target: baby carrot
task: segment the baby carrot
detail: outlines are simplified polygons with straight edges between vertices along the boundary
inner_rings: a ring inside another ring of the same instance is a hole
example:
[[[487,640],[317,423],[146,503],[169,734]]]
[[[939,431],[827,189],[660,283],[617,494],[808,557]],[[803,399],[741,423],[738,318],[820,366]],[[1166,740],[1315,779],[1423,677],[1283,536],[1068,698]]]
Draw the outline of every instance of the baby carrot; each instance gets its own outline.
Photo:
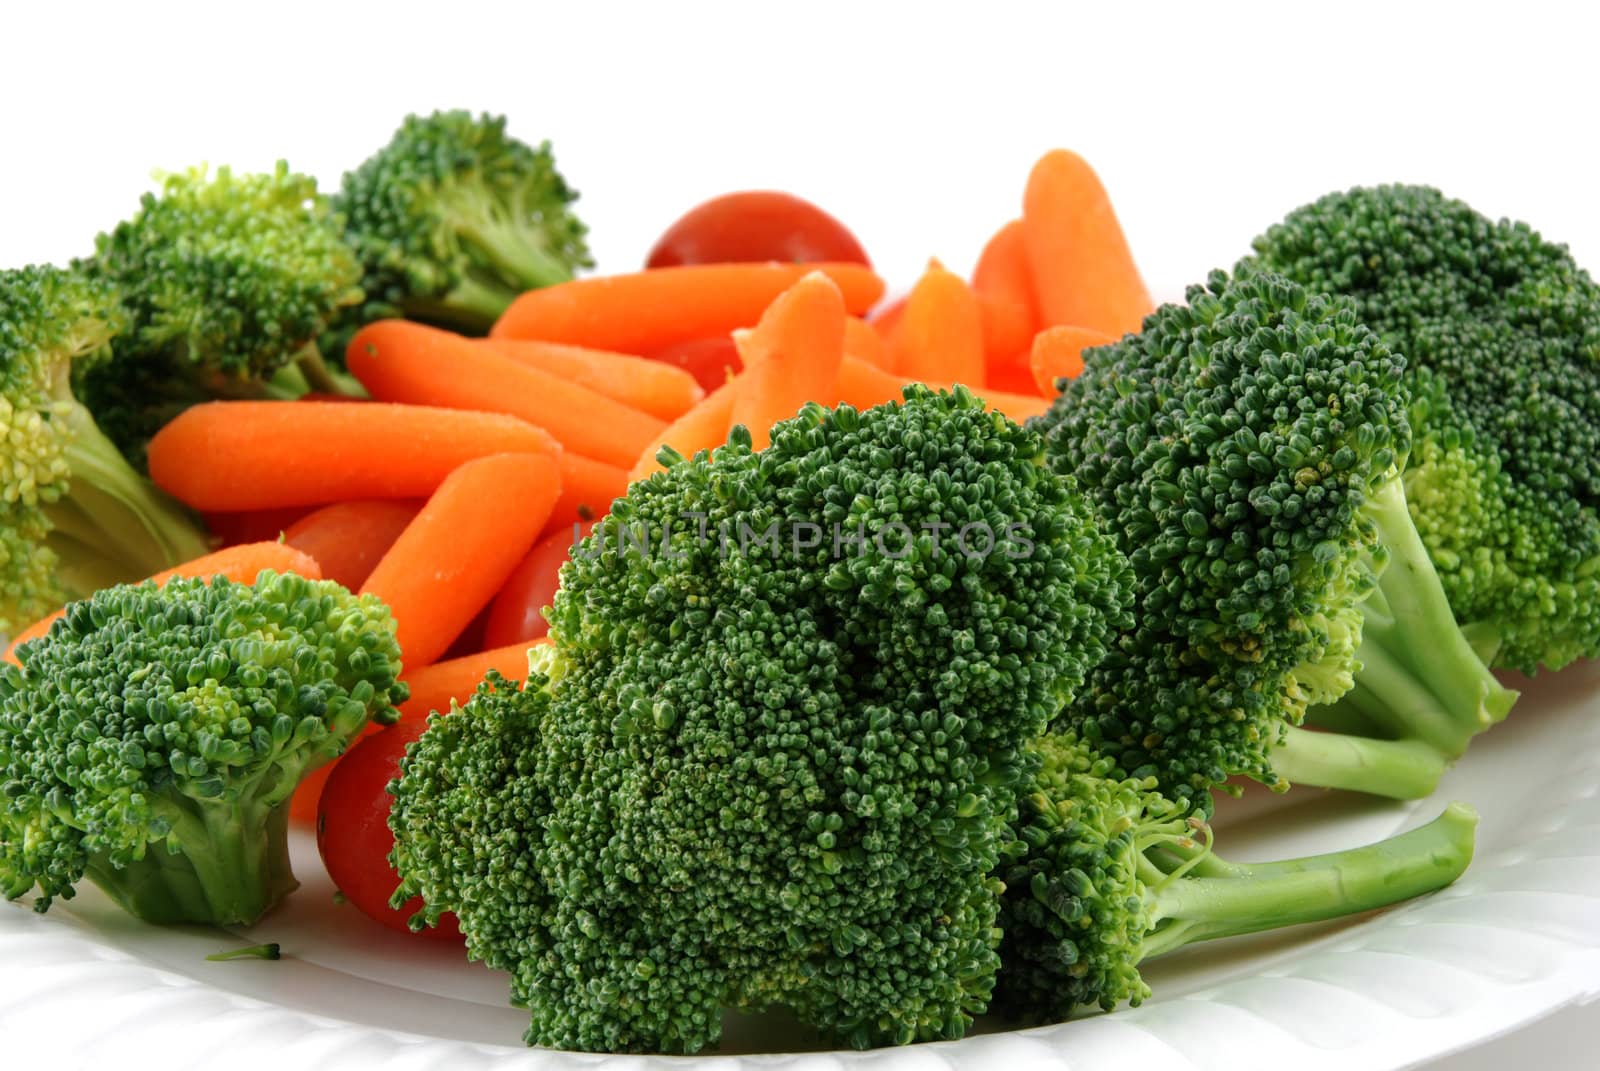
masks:
[[[608,513],[612,502],[627,492],[629,470],[565,452],[559,460],[561,489],[546,525],[546,530],[563,529],[570,532],[573,522],[592,521]]]
[[[705,392],[690,372],[667,363],[638,356],[548,342],[506,339],[475,340],[476,345],[487,346],[516,361],[560,377],[586,389],[666,421],[673,420],[704,398]]]
[[[756,451],[767,448],[771,425],[795,415],[806,402],[823,396],[835,381],[844,350],[846,310],[840,290],[828,277],[816,271],[805,276],[774,300],[755,327],[735,332],[734,339],[745,369],[731,415],[731,424],[747,427]]]
[[[878,334],[886,346],[891,363],[886,369],[893,372],[892,362],[897,349],[900,329],[903,319],[907,302],[907,296],[901,296],[874,311],[867,322]]]
[[[631,353],[651,353],[681,342],[720,335],[754,324],[777,296],[811,271],[821,271],[837,283],[849,312],[860,316],[883,294],[883,281],[863,265],[842,263],[781,264],[773,263],[712,264],[654,269],[628,274],[585,278],[528,292],[516,299],[490,331],[490,337],[536,339]]]
[[[560,447],[547,431],[504,414],[368,402],[287,402],[227,401],[200,404],[185,411],[160,430],[149,443],[148,460],[152,480],[182,502],[201,510],[247,510],[299,505],[314,506],[361,498],[415,498],[430,495],[445,477],[465,461],[490,454],[512,452],[559,454]]]
[[[1107,194],[1097,175],[1079,155],[1065,150],[1053,150],[1039,160],[1030,174],[1024,194],[1023,230],[1042,326],[1072,324],[1114,335],[1138,331],[1143,318],[1154,308]]]
[[[973,272],[971,285],[979,300],[983,330],[987,383],[1009,389],[1011,384],[1031,382],[1026,360],[1032,340],[1039,327],[1022,221],[1012,220],[1000,228],[983,248]]]
[[[845,352],[860,358],[877,367],[886,369],[892,367],[892,357],[889,348],[872,324],[857,317],[851,316],[846,319],[844,347]]]
[[[662,446],[671,446],[686,458],[703,449],[713,449],[724,444],[730,431],[734,406],[742,381],[742,376],[731,379],[667,428],[656,441],[646,447],[628,474],[628,484],[646,478],[663,468],[656,459]]]
[[[424,666],[436,661],[489,601],[535,542],[559,494],[558,460],[543,454],[499,454],[466,462],[448,476],[375,567],[360,590],[385,600],[394,613],[402,656],[408,666]]]
[[[241,584],[252,584],[262,570],[270,570],[281,573],[295,573],[310,579],[323,579],[323,574],[316,560],[302,551],[278,542],[261,542],[232,546],[158,573],[148,579],[161,586],[174,577],[207,577],[222,576]],[[44,635],[63,612],[58,610],[18,633],[4,655],[4,660],[16,664],[15,652],[21,644]]]
[[[1076,378],[1083,370],[1082,350],[1115,342],[1113,337],[1088,328],[1062,325],[1044,329],[1034,338],[1031,354],[1031,371],[1038,389],[1045,397],[1053,399],[1060,391],[1058,380]]]
[[[938,261],[933,259],[910,293],[897,334],[893,369],[901,375],[925,381],[959,382],[976,389],[984,383],[984,346],[981,315],[977,298],[965,281],[947,269]]]
[[[352,590],[359,589],[384,554],[420,511],[421,503],[414,500],[373,499],[338,503],[310,513],[286,529],[283,542],[310,555],[319,563],[325,576]]]
[[[421,721],[434,711],[449,712],[453,701],[463,704],[470,699],[489,670],[494,668],[509,680],[521,682],[528,676],[528,649],[535,644],[519,643],[406,671],[402,677],[410,690],[410,698],[398,707],[403,722]],[[338,759],[312,770],[297,787],[290,803],[290,820],[308,825],[314,824],[323,787]],[[362,735],[380,731],[384,728],[368,723]]]
[[[387,320],[367,325],[354,335],[346,352],[347,367],[376,398],[385,401],[508,414],[548,430],[567,450],[616,465],[630,465],[641,449],[663,429],[666,422],[451,332],[407,321]]]

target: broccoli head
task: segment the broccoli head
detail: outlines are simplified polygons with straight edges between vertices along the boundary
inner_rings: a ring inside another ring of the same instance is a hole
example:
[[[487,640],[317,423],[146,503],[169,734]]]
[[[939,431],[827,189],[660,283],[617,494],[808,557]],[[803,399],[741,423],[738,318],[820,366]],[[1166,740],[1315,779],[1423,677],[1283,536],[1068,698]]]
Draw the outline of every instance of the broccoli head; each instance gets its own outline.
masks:
[[[530,1044],[596,1051],[695,1051],[718,1040],[722,1010],[785,1007],[832,1038],[857,1046],[959,1037],[988,1003],[997,967],[998,864],[1030,762],[1026,746],[1075,690],[1124,614],[1128,567],[1076,492],[1044,467],[1040,437],[986,411],[964,387],[944,394],[912,386],[903,402],[863,411],[810,406],[773,429],[771,448],[756,453],[742,427],[717,451],[685,460],[664,450],[665,471],[636,484],[566,564],[551,613],[553,647],[541,649],[525,691],[484,690],[464,709],[437,720],[406,755],[391,814],[400,902],[420,893],[428,920],[455,911],[472,955],[512,972],[513,1003],[531,1009]]]
[[[347,221],[347,241],[361,256],[367,300],[360,312],[361,323],[385,317],[404,317],[483,334],[518,293],[565,281],[591,262],[585,240],[586,229],[569,208],[577,196],[556,169],[549,142],[533,147],[507,135],[503,117],[452,111],[407,117],[387,145],[346,176],[335,202]]]
[[[305,773],[339,755],[369,721],[395,721],[394,704],[406,698],[392,616],[375,597],[353,595],[335,583],[264,571],[253,586],[193,578],[108,588],[70,606],[45,636],[17,649],[20,665],[0,665],[0,892],[13,899],[37,888],[40,912],[87,876],[129,912],[148,921],[251,924],[296,886],[287,855],[287,802]]]
[[[136,580],[207,552],[206,536],[186,512],[130,467],[73,393],[73,376],[109,357],[111,341],[123,326],[123,313],[110,286],[56,267],[38,266],[0,272],[0,536],[0,634],[11,634],[63,604],[108,584]]]
[[[1379,335],[1407,357],[1415,445],[1405,479],[1410,511],[1458,618],[1500,665],[1530,671],[1600,654],[1600,289],[1567,252],[1519,222],[1494,221],[1429,187],[1394,185],[1338,192],[1297,210],[1256,240],[1253,262],[1316,290],[1345,296]]]
[[[1015,1018],[1058,1022],[1080,1007],[1110,1010],[1122,1003],[1138,1004],[1151,993],[1138,968],[1142,962],[1199,941],[1318,921],[1386,906],[1450,885],[1471,862],[1477,817],[1470,807],[1455,802],[1430,824],[1372,845],[1316,856],[1270,863],[1232,864],[1211,853],[1212,831],[1187,805],[1161,795],[1153,778],[1122,778],[1109,761],[1068,734],[1043,738],[1034,746],[1042,761],[1021,806],[1019,837],[1023,850],[1003,863],[1002,964],[994,1008]]]
[[[1271,274],[1214,275],[1206,285],[1190,288],[1187,305],[1165,305],[1147,319],[1142,333],[1085,353],[1085,366],[1040,422],[1054,463],[1080,483],[1129,557],[1138,583],[1134,620],[1061,720],[1135,776],[1154,773],[1170,798],[1209,805],[1208,789],[1237,773],[1282,789],[1293,781],[1405,797],[1425,796],[1473,735],[1504,716],[1515,697],[1497,682],[1457,626],[1408,514],[1400,474],[1411,444],[1400,357],[1360,321],[1353,308]],[[1348,695],[1383,714],[1393,741],[1299,729],[1308,709]]]
[[[85,401],[130,458],[142,463],[144,441],[186,406],[211,398],[289,396],[311,387],[331,391],[349,390],[327,372],[315,343],[341,310],[360,301],[360,265],[343,241],[340,223],[310,177],[292,173],[281,160],[270,174],[236,174],[224,167],[211,174],[202,168],[166,175],[160,193],[145,194],[138,214],[98,238],[96,253],[83,264],[84,271],[117,286],[126,310],[127,329],[113,360],[89,371],[82,388]]]

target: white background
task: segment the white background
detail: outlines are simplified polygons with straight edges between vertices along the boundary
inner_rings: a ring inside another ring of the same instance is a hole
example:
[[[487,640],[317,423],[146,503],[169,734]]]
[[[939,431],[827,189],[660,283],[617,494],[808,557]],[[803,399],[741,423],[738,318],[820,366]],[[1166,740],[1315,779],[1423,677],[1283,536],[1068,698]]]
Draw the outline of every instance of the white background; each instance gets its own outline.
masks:
[[[987,235],[1016,212],[1029,164],[1048,147],[1074,147],[1100,169],[1152,288],[1167,296],[1245,251],[1250,237],[1287,210],[1338,186],[1387,181],[1430,182],[1494,215],[1516,215],[1566,243],[1590,270],[1600,269],[1599,36],[1577,5],[1411,6],[1344,2],[1329,6],[1128,5],[1092,11],[1067,5],[663,4],[388,5],[338,7],[312,4],[28,5],[0,16],[0,268],[86,253],[96,234],[133,210],[152,170],[205,162],[261,169],[280,156],[329,185],[383,141],[404,112],[458,106],[506,113],[517,136],[554,141],[560,167],[577,188],[602,270],[636,268],[659,228],[702,197],[736,188],[781,187],[812,198],[852,225],[894,288],[906,288],[930,254],[965,271]],[[1440,1066],[1590,1068],[1600,1056],[1600,1009],[1587,1009]]]

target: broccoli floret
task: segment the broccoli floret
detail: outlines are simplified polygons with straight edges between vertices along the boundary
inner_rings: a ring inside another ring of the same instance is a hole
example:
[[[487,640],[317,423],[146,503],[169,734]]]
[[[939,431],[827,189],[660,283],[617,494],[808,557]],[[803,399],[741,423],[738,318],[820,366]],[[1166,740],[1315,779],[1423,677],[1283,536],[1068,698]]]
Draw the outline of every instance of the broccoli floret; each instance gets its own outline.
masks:
[[[347,221],[347,241],[361,256],[367,300],[360,312],[360,323],[391,316],[415,319],[474,333],[484,333],[517,294],[568,280],[578,269],[592,265],[585,240],[586,228],[569,208],[577,196],[557,170],[549,142],[533,147],[506,134],[504,117],[451,111],[407,117],[388,144],[345,177],[335,203]]]
[[[263,571],[254,585],[191,579],[108,588],[70,606],[44,637],[19,646],[19,665],[0,665],[0,892],[13,899],[37,888],[36,910],[43,911],[87,876],[129,912],[153,923],[251,924],[296,886],[287,855],[287,802],[305,773],[339,755],[369,721],[392,722],[405,695],[391,613],[375,596],[354,596],[335,583]]]
[[[1127,567],[1076,492],[1044,467],[1040,437],[990,413],[963,387],[947,395],[912,386],[904,402],[862,411],[811,406],[773,429],[771,448],[755,453],[742,427],[716,453],[685,460],[664,450],[665,471],[635,484],[566,565],[551,613],[553,647],[541,651],[526,690],[483,689],[466,708],[435,721],[405,757],[390,818],[401,885],[395,903],[420,893],[428,907],[415,924],[455,911],[472,955],[512,973],[513,1003],[531,1010],[528,1043],[580,1050],[693,1052],[718,1040],[722,1009],[787,1008],[834,1039],[857,1046],[959,1037],[988,1003],[997,966],[998,864],[1029,763],[1025,749],[1097,660],[1127,601]]]
[[[11,634],[63,604],[111,583],[134,581],[208,552],[206,536],[184,510],[131,468],[72,392],[73,374],[104,360],[124,320],[114,292],[106,285],[60,268],[37,266],[0,272],[0,509],[0,634]]]
[[[1159,794],[1154,778],[1121,778],[1108,760],[1068,735],[1044,737],[1035,747],[1042,760],[1033,789],[1022,801],[1019,831],[1023,852],[1003,865],[1002,966],[995,994],[995,1010],[1023,1019],[1058,1022],[1080,1007],[1110,1010],[1125,1002],[1136,1005],[1151,994],[1138,969],[1142,962],[1199,941],[1324,920],[1389,905],[1450,885],[1471,863],[1477,815],[1465,804],[1451,803],[1439,818],[1416,830],[1365,847],[1281,862],[1232,864],[1211,853],[1212,831],[1187,805]]]
[[[1405,479],[1410,511],[1458,618],[1500,665],[1529,671],[1600,654],[1600,287],[1576,265],[1565,247],[1546,241],[1524,223],[1492,220],[1429,187],[1391,185],[1331,194],[1292,213],[1255,241],[1255,262],[1313,289],[1343,295],[1357,306],[1364,321],[1408,358],[1415,445]]]
[[[129,458],[142,465],[144,443],[160,426],[187,406],[212,398],[291,396],[308,388],[349,394],[354,388],[328,371],[317,348],[317,340],[343,309],[360,302],[360,265],[342,239],[341,225],[312,178],[294,173],[281,160],[271,173],[237,175],[224,167],[211,174],[202,167],[165,176],[161,192],[145,194],[138,214],[97,239],[96,254],[83,263],[83,270],[118,287],[126,310],[127,330],[112,360],[88,372],[81,396]]]
[[[1237,773],[1278,788],[1300,782],[1408,798],[1426,795],[1475,733],[1504,717],[1516,695],[1500,686],[1458,628],[1407,511],[1401,473],[1411,443],[1400,359],[1347,305],[1272,275],[1214,273],[1207,285],[1190,288],[1187,305],[1164,305],[1146,320],[1142,333],[1085,353],[1085,367],[1040,422],[1058,470],[1075,476],[1131,560],[1139,590],[1133,621],[1058,725],[1075,729],[1135,777],[1153,773],[1173,800],[1209,804],[1208,789]],[[1382,713],[1396,740],[1301,730],[1306,710],[1347,695]]]

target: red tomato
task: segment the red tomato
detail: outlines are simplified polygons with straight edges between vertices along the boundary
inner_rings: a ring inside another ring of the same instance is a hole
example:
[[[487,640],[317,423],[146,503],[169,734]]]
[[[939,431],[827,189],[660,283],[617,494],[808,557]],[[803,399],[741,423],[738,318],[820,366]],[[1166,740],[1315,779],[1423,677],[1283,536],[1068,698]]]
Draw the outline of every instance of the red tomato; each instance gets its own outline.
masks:
[[[837,261],[871,264],[859,241],[845,225],[815,205],[796,196],[778,191],[743,191],[715,197],[694,208],[669,226],[647,257],[647,268],[714,263],[780,261],[795,263]]]
[[[648,355],[652,358],[684,369],[694,376],[699,385],[709,393],[722,386],[726,381],[731,371],[736,372],[743,366],[731,336],[724,335],[693,340],[672,345]]]
[[[320,797],[316,834],[319,851],[330,876],[346,899],[366,915],[389,928],[409,933],[408,919],[423,905],[419,896],[398,910],[389,907],[388,900],[400,880],[386,858],[395,844],[387,823],[391,800],[384,787],[397,775],[406,745],[418,737],[426,727],[426,717],[409,717],[360,740],[333,766]],[[426,928],[420,933],[435,939],[461,940],[455,917],[446,913],[436,928]]]
[[[568,560],[573,542],[572,528],[566,527],[552,532],[540,539],[513,572],[491,605],[483,639],[484,649],[491,649],[541,638],[548,633],[548,624],[541,611],[552,602],[559,583],[559,569]],[[594,521],[580,526],[580,536],[587,536],[592,529]]]

